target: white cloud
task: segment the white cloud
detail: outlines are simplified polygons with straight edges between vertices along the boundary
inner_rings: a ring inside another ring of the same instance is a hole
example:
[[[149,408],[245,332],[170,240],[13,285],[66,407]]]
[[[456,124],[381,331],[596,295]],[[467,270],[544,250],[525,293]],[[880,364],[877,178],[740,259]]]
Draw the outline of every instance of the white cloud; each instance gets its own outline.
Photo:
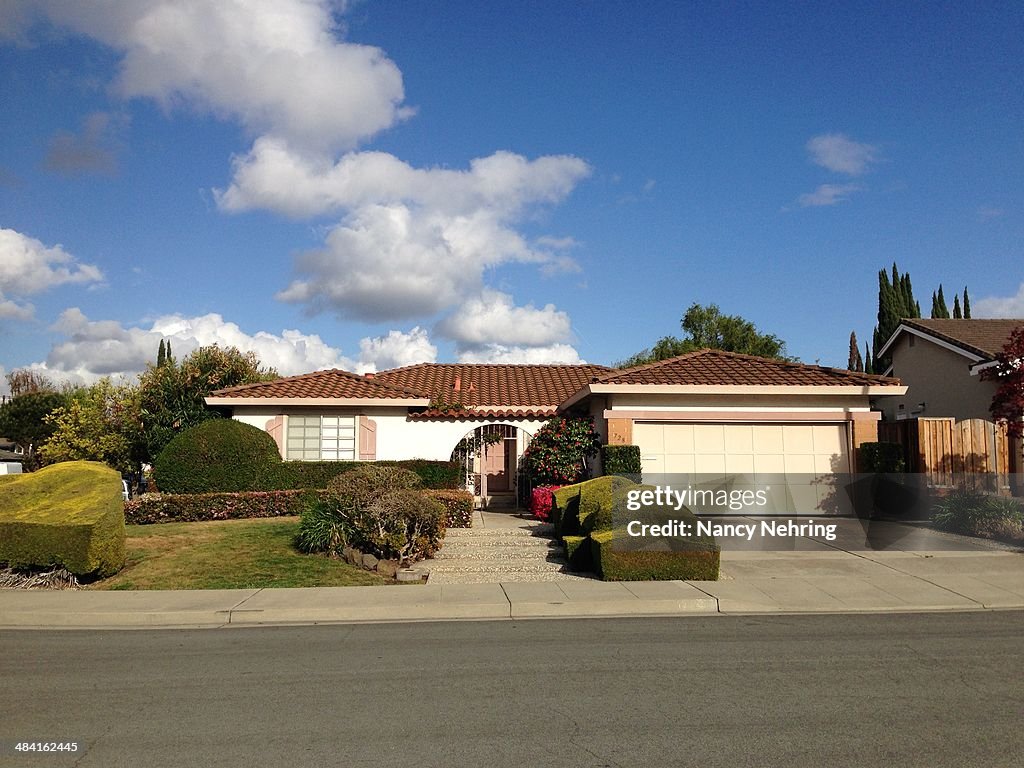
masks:
[[[805,146],[814,163],[831,171],[853,176],[863,175],[879,158],[879,152],[876,146],[854,141],[839,132],[812,137]]]
[[[557,310],[553,304],[548,304],[539,310],[532,303],[525,306],[515,306],[512,295],[485,288],[479,296],[465,302],[439,324],[437,330],[441,334],[456,341],[460,350],[478,349],[494,344],[527,347],[543,347],[568,340],[571,332],[571,323],[567,313]]]
[[[801,207],[831,206],[846,200],[851,193],[864,190],[862,186],[857,184],[822,184],[813,192],[800,195],[798,202]]]
[[[513,226],[534,205],[558,202],[591,170],[583,160],[565,155],[529,159],[505,151],[472,161],[468,170],[417,169],[386,153],[368,152],[347,154],[336,163],[319,163],[275,140],[260,139],[247,156],[236,160],[233,184],[216,195],[221,207],[232,212],[261,207],[296,217],[343,212],[343,219],[328,232],[323,248],[300,255],[296,261],[298,277],[277,296],[282,301],[305,304],[313,311],[331,310],[341,316],[373,321],[396,321],[432,315],[456,305],[465,295],[480,292],[485,270],[510,262],[538,263],[545,272],[578,270],[572,258],[553,251],[567,247],[567,241],[529,243]]]
[[[48,247],[38,240],[11,229],[0,229],[0,317],[22,319],[30,318],[33,313],[32,305],[24,301],[23,297],[40,293],[50,288],[64,284],[98,283],[103,280],[103,275],[99,268],[90,264],[79,263],[59,245]]]
[[[124,3],[105,0],[40,0],[34,5],[54,24],[97,39],[123,54],[115,88],[122,96],[152,98],[168,109],[183,106],[237,120],[255,135],[270,134],[311,150],[328,151],[349,148],[391,126],[410,112],[402,106],[404,96],[401,72],[380,48],[339,40],[344,30],[334,21],[332,0],[133,0]]]
[[[436,362],[438,349],[430,342],[427,331],[417,326],[407,333],[393,330],[384,336],[361,339],[360,344],[360,364],[364,370],[382,370],[427,362]]]
[[[1024,318],[1024,283],[1021,283],[1017,291],[1016,295],[1007,297],[990,297],[982,298],[972,303],[972,317],[979,318],[998,318],[1007,319]]]
[[[542,347],[526,347],[491,344],[479,349],[467,350],[459,354],[459,362],[465,363],[540,364],[578,364],[586,361],[581,360],[578,353],[570,344],[554,344]]]
[[[159,317],[146,327],[126,327],[115,321],[92,321],[76,307],[64,311],[51,329],[67,337],[52,347],[45,361],[26,366],[62,381],[89,384],[104,376],[133,378],[155,359],[160,340],[170,341],[174,356],[179,361],[197,348],[214,344],[254,352],[264,366],[275,368],[284,377],[323,369],[340,368],[361,373],[374,370],[436,360],[437,350],[430,342],[427,332],[418,326],[408,332],[394,331],[379,337],[361,339],[359,358],[353,359],[325,342],[317,335],[309,335],[293,329],[276,334],[260,331],[250,334],[215,313],[194,317],[172,314]]]
[[[154,362],[160,339],[170,340],[175,357],[179,360],[198,347],[214,344],[237,347],[244,351],[253,351],[265,366],[276,368],[283,375],[292,375],[321,369],[339,367],[354,371],[359,365],[316,335],[307,335],[295,330],[285,330],[279,335],[262,331],[247,335],[236,323],[226,322],[218,313],[190,318],[176,314],[157,317],[148,328],[126,327],[115,321],[91,321],[76,307],[63,312],[53,329],[65,335],[66,340],[53,346],[45,362],[32,366],[57,378],[89,383],[103,376],[132,376],[144,370],[147,363]]]

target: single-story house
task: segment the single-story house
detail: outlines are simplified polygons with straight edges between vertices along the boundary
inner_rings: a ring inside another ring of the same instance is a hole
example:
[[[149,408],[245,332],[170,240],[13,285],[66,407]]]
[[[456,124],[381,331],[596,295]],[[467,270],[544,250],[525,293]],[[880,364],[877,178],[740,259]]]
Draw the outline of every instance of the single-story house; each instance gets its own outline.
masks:
[[[232,417],[266,430],[274,437],[285,460],[447,459],[468,457],[467,473],[479,496],[514,492],[517,462],[536,430],[557,413],[591,414],[604,443],[639,445],[645,473],[814,473],[854,471],[855,449],[863,442],[876,440],[879,413],[870,409],[869,399],[905,395],[906,387],[893,378],[705,349],[650,365],[618,370],[596,365],[530,365],[420,364],[363,375],[333,369],[217,391],[206,399],[207,405],[229,409]],[[461,450],[474,438],[487,437],[485,451]]]
[[[982,379],[978,373],[991,365],[1008,340],[1013,330],[1024,325],[1024,319],[903,319],[879,352],[879,357],[892,359],[886,375],[897,376],[908,387],[905,394],[880,400],[878,404],[887,422],[918,417],[951,417],[959,421],[977,418],[991,420],[990,406],[996,389],[996,382]]]

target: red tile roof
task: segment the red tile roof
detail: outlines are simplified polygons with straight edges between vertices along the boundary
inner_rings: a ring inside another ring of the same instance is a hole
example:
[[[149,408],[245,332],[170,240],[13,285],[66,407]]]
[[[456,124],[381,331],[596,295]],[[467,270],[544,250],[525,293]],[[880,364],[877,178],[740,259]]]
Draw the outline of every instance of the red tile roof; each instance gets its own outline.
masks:
[[[553,408],[581,389],[591,380],[612,370],[604,366],[592,365],[441,364],[420,364],[376,373],[375,381],[419,392],[438,403],[460,403],[467,407],[514,408]]]
[[[465,421],[499,419],[522,419],[526,418],[549,419],[557,414],[557,409],[552,407],[537,409],[506,409],[484,408],[446,409],[429,408],[409,415],[409,420],[444,420]]]
[[[901,324],[916,329],[947,342],[988,360],[993,360],[1006,344],[1013,330],[1024,325],[1024,319],[931,319],[915,318],[900,320]]]
[[[259,383],[221,389],[212,393],[210,397],[253,398],[272,398],[389,399],[393,400],[424,399],[423,394],[343,370],[333,369]]]
[[[844,386],[899,385],[898,379],[840,369],[795,363],[717,350],[704,349],[666,360],[609,373],[595,378],[592,383],[654,385],[778,385],[801,386]]]

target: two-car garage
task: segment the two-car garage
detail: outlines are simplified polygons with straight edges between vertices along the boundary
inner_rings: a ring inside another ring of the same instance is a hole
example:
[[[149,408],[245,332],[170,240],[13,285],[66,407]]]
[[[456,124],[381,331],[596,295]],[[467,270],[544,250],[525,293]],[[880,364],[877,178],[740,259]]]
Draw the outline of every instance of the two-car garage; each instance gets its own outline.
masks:
[[[846,423],[692,423],[682,422],[636,421],[633,425],[633,441],[640,449],[642,467],[645,474],[679,473],[713,475],[754,474],[790,474],[813,475],[850,472],[850,455]]]

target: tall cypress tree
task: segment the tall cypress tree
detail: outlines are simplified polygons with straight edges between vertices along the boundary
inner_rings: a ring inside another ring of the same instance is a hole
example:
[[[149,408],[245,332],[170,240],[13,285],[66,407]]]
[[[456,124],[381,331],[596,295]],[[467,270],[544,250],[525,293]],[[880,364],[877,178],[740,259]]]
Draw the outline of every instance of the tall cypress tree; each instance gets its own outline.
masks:
[[[864,371],[868,373],[875,373],[870,348],[869,350],[868,346],[866,342],[865,345]]]
[[[963,294],[963,315],[964,319],[971,319],[971,315],[970,302],[968,294],[967,287],[965,286]]]
[[[166,360],[166,353],[165,344],[163,339],[161,339],[159,344],[156,365],[157,369],[163,366]]]
[[[939,311],[938,307],[937,294],[933,291],[932,297],[932,301],[930,314],[930,318],[934,319],[939,317]]]
[[[848,364],[848,370],[855,371],[863,371],[863,360],[861,356],[855,330],[850,333]]]
[[[174,360],[172,354],[171,347],[171,343],[169,339],[166,341],[165,354],[165,362],[170,365],[174,365]]]
[[[940,318],[947,319],[951,317],[944,297],[942,284],[940,283],[937,294],[937,304],[938,312],[937,317]]]
[[[954,305],[952,313],[952,319],[962,319],[962,313],[960,304],[959,295],[955,295],[954,300]]]

